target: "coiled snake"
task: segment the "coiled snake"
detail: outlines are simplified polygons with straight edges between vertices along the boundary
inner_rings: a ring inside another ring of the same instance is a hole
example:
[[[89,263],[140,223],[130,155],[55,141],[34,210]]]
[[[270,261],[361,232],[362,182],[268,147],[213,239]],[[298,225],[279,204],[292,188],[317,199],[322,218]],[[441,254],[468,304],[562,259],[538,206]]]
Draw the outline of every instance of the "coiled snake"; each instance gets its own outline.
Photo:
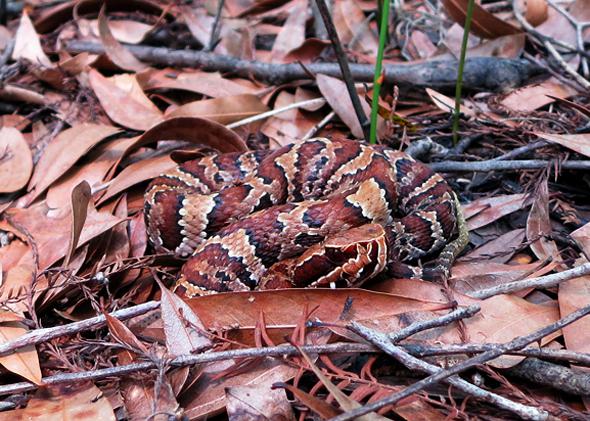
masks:
[[[382,272],[397,277],[430,279],[448,276],[449,266],[468,240],[463,219],[453,192],[442,177],[404,153],[381,146],[370,146],[353,140],[316,138],[282,147],[276,150],[214,155],[186,162],[152,181],[145,195],[145,214],[149,239],[156,251],[173,251],[178,257],[187,258],[175,287],[178,293],[188,297],[212,292],[293,287],[355,287]],[[422,267],[419,261],[435,259],[435,263]]]

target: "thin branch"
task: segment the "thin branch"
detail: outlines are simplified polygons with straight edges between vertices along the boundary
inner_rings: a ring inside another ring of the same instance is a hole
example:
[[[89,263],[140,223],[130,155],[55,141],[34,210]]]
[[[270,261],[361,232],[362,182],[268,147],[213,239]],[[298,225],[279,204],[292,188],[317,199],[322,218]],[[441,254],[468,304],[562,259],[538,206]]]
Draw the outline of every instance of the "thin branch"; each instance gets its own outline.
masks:
[[[496,394],[482,389],[462,379],[455,374],[445,379],[446,382],[469,395],[511,412],[517,415],[523,419],[536,420],[546,420],[549,414],[545,411],[534,407],[528,406],[515,402]],[[388,354],[410,369],[428,373],[433,375],[443,372],[443,369],[435,365],[427,363],[419,359],[412,356],[399,347],[392,344],[387,335],[375,331],[357,323],[353,323],[352,330],[383,350]],[[333,418],[341,420],[349,419],[350,411],[342,416]]]
[[[325,104],[326,100],[323,98],[315,98],[313,99],[307,100],[294,103],[288,105],[277,109],[272,110],[253,116],[246,118],[230,124],[226,125],[226,127],[231,129],[265,119],[282,113],[293,109],[300,108],[307,106],[320,106]]]
[[[301,141],[307,140],[313,137],[333,119],[335,115],[335,111],[331,111],[330,113],[325,116],[322,120],[315,125],[302,137]]]
[[[396,332],[389,334],[389,339],[392,343],[396,343],[417,333],[425,330],[447,325],[455,321],[470,317],[479,312],[481,308],[479,305],[474,304],[467,307],[460,308],[442,316],[424,321],[416,322]]]
[[[554,58],[559,66],[567,73],[579,84],[585,89],[588,90],[590,89],[590,81],[587,80],[568,64],[549,41],[544,41],[544,45],[553,58]]]
[[[547,288],[559,285],[562,282],[575,278],[590,274],[590,262],[577,267],[557,273],[539,277],[501,284],[493,287],[472,292],[467,294],[475,298],[484,299],[496,295],[510,293],[530,288]]]
[[[104,315],[99,316],[57,327],[36,329],[13,340],[0,344],[0,355],[6,355],[24,347],[34,345],[45,342],[58,337],[72,335],[83,331],[96,329],[106,325],[106,319]],[[139,315],[149,312],[158,308],[160,303],[155,301],[151,301],[139,305],[115,311],[109,314],[120,320],[126,320]]]
[[[221,21],[225,0],[218,0],[217,9],[215,19],[211,31],[209,42],[206,48],[206,51],[213,51],[218,43],[219,41],[219,37],[221,29]]]
[[[357,92],[354,85],[354,80],[349,67],[347,59],[341,44],[329,11],[324,0],[314,0],[317,6],[329,36],[337,58],[343,78],[359,123],[363,131],[364,137],[368,141],[370,137],[370,123],[363,109]]]
[[[541,160],[514,160],[510,161],[486,160],[485,161],[467,162],[452,161],[432,163],[428,165],[436,172],[478,172],[501,171],[516,171],[530,169],[542,169],[552,165],[553,161]],[[590,161],[586,160],[576,160],[559,163],[559,168],[567,170],[590,170]]]
[[[353,410],[339,416],[332,418],[331,421],[348,421],[370,412],[377,411],[385,406],[392,405],[413,394],[435,384],[447,378],[462,372],[468,369],[485,363],[507,353],[508,351],[521,349],[533,342],[538,341],[548,335],[574,322],[590,313],[590,305],[569,314],[555,323],[554,323],[528,335],[519,337],[507,343],[500,345],[496,348],[463,361],[447,369],[441,370],[415,383],[403,390],[378,401]],[[355,333],[360,334],[362,325],[358,325],[353,322],[349,325],[349,329]]]

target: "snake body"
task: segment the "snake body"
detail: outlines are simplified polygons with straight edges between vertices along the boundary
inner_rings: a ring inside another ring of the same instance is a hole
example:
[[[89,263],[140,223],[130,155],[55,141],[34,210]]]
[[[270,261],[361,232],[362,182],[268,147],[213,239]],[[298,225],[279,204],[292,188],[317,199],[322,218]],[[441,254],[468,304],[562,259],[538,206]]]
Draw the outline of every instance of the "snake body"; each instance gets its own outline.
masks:
[[[379,273],[385,272],[398,277],[424,278],[435,277],[440,267],[421,268],[418,261],[442,256],[449,261],[464,244],[464,235],[456,240],[460,216],[452,191],[442,177],[404,153],[381,146],[367,145],[353,140],[316,138],[282,147],[276,150],[214,155],[186,162],[152,181],[145,195],[145,214],[149,240],[158,252],[173,252],[181,258],[187,258],[176,286],[176,292],[189,297],[215,291],[237,291],[266,288],[321,286],[357,286]]]

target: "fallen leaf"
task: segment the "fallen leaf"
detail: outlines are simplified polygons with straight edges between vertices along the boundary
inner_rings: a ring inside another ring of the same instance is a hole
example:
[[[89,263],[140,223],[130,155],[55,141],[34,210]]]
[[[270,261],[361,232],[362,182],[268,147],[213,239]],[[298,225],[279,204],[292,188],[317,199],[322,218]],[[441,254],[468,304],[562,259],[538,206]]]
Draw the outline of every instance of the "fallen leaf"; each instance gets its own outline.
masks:
[[[260,90],[221,76],[219,72],[210,72],[198,71],[177,73],[169,69],[161,70],[150,70],[137,75],[138,81],[144,90],[167,89],[182,90],[202,94],[214,98],[247,94],[254,94]]]
[[[187,355],[200,352],[212,346],[212,342],[207,335],[204,327],[201,321],[188,304],[177,295],[170,291],[158,282],[161,292],[161,315],[163,323],[168,353],[172,356]]]
[[[106,78],[93,68],[89,73],[89,81],[92,88],[107,115],[115,122],[125,127],[137,130],[145,130],[160,122],[162,118],[162,114],[158,108],[146,97],[134,76],[135,75],[125,74]]]
[[[128,20],[125,19],[121,20],[113,20],[108,22],[108,27],[113,37],[119,42],[129,44],[138,44],[142,42],[146,36],[154,27],[145,23],[133,20]],[[93,33],[99,36],[99,24],[98,20],[92,20],[90,23]]]
[[[72,190],[71,197],[72,221],[71,233],[63,266],[67,267],[73,254],[77,247],[80,236],[86,220],[88,207],[91,196],[91,190],[89,185],[86,181],[82,181]]]
[[[551,142],[557,143],[565,147],[583,155],[590,157],[590,134],[586,133],[578,134],[565,134],[565,135],[545,133],[536,133],[534,134],[543,139],[547,140]]]
[[[480,37],[493,39],[502,36],[520,33],[522,31],[507,22],[496,17],[492,14],[476,3],[474,5],[471,24],[471,31]],[[450,17],[456,22],[462,26],[465,22],[468,0],[443,0],[443,4]]]
[[[577,241],[577,242],[585,252],[587,256],[590,256],[590,222],[584,225],[571,233],[571,237]]]
[[[342,411],[335,408],[324,400],[305,392],[290,384],[280,384],[280,386],[293,394],[295,398],[308,408],[320,416],[324,419],[330,419],[342,413]]]
[[[77,419],[91,419],[105,421],[115,421],[116,419],[113,408],[104,393],[90,382],[63,384],[57,386],[47,386],[39,389],[28,403],[25,408],[4,412],[0,419],[4,420],[52,421],[57,421]]]
[[[528,85],[510,92],[500,101],[501,105],[513,111],[524,113],[530,112],[542,107],[555,101],[555,100],[547,95],[562,98],[566,98],[571,96],[577,94],[576,90],[554,79],[551,79],[539,84]]]
[[[304,1],[294,2],[294,6],[292,10],[275,40],[271,53],[271,62],[276,63],[283,63],[286,55],[291,51],[301,46],[305,40],[306,22],[309,16],[308,11],[308,5],[306,0]]]
[[[464,215],[467,220],[467,225],[469,230],[474,230],[489,224],[507,215],[523,208],[530,202],[525,194],[516,194],[512,195],[506,195],[480,199],[474,201],[468,204],[462,206]]]
[[[38,356],[35,347],[31,345],[20,349],[12,353],[6,355],[0,356],[0,364],[11,372],[21,376],[35,384],[40,385],[42,381],[42,375]],[[7,322],[0,324],[0,343],[3,344],[16,339],[28,333],[28,329],[26,329],[24,324],[20,322]]]
[[[499,263],[507,263],[522,244],[525,237],[525,229],[514,229],[516,230],[509,231],[473,250],[458,259],[458,261],[471,261],[478,260]]]
[[[103,47],[108,58],[117,66],[124,70],[133,71],[137,72],[145,69],[147,66],[139,60],[130,52],[120,44],[118,40],[112,35],[106,16],[106,3],[101,9],[98,18],[98,28]]]
[[[378,40],[375,34],[371,31],[363,11],[357,2],[353,0],[336,0],[333,5],[333,18],[337,33],[340,39],[343,44],[348,44],[355,39],[354,44],[348,46],[350,49],[364,53],[368,56],[375,57],[378,49]]]
[[[33,163],[31,151],[21,132],[14,128],[10,127],[0,127],[0,178],[2,182],[0,185],[0,193],[8,193],[17,191],[26,186],[33,169]]]
[[[110,182],[106,191],[96,204],[99,205],[118,194],[124,191],[130,187],[142,182],[152,179],[177,166],[177,163],[170,158],[170,154],[145,159],[131,164],[124,169],[114,178]]]
[[[524,278],[531,273],[539,268],[539,263],[525,264],[509,264],[486,262],[462,262],[454,265],[452,269],[452,276],[450,282],[454,290],[464,294],[469,294],[470,292],[492,287],[502,284],[519,280]]]
[[[364,134],[355,112],[349,95],[344,82],[340,81],[339,79],[321,74],[317,74],[316,81],[320,91],[330,106],[351,131],[354,137],[360,139],[364,139]],[[370,115],[370,107],[365,101],[361,101],[362,108],[366,116]]]
[[[165,114],[165,118],[188,117],[196,117],[208,119],[223,124],[228,124],[268,111],[268,107],[256,96],[251,94],[241,94],[243,95],[228,96],[205,100],[196,101],[185,104],[170,111]]]
[[[590,305],[590,276],[583,276],[566,281],[559,284],[558,300],[561,317],[565,317],[573,312]],[[570,351],[585,353],[590,352],[590,345],[587,339],[587,334],[590,327],[590,319],[585,317],[563,328],[562,331],[566,347]]]
[[[438,108],[447,113],[453,113],[455,106],[455,100],[436,91],[430,88],[426,88],[426,91],[432,101]],[[460,105],[460,112],[465,115],[470,117],[475,115],[474,111],[465,105]]]
[[[47,146],[35,168],[33,175],[29,183],[28,189],[31,193],[29,204],[42,193],[78,161],[85,154],[100,142],[119,131],[120,130],[112,126],[88,124],[80,124],[62,132]]]
[[[227,402],[226,410],[230,421],[255,420],[269,420],[296,421],[291,406],[283,389],[270,389],[265,385],[254,385],[250,386],[236,386],[225,388],[225,395]]]
[[[53,67],[52,63],[42,49],[39,37],[30,19],[26,10],[23,10],[19,25],[15,35],[15,43],[11,58],[14,60],[24,59],[29,61],[34,65],[40,65],[46,67]]]
[[[119,342],[124,345],[126,345],[140,353],[148,356],[148,349],[133,333],[123,322],[107,313],[104,314],[110,334]],[[124,358],[124,361],[120,361],[121,364],[128,364],[134,361],[136,358]]]

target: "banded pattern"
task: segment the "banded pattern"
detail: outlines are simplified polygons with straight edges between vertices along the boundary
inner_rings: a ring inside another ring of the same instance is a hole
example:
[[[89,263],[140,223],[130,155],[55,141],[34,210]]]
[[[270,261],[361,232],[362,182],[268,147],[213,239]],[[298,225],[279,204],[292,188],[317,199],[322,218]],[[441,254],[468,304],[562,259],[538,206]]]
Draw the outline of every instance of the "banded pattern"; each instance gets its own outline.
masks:
[[[146,192],[145,214],[150,241],[158,251],[173,251],[180,257],[190,257],[183,267],[177,285],[177,292],[190,296],[216,291],[230,291],[297,286],[355,286],[385,270],[397,276],[420,277],[425,275],[419,267],[410,265],[420,259],[436,256],[456,233],[457,213],[451,190],[441,177],[405,154],[380,146],[371,146],[350,140],[317,138],[273,150],[211,156],[188,162],[154,180]]]

